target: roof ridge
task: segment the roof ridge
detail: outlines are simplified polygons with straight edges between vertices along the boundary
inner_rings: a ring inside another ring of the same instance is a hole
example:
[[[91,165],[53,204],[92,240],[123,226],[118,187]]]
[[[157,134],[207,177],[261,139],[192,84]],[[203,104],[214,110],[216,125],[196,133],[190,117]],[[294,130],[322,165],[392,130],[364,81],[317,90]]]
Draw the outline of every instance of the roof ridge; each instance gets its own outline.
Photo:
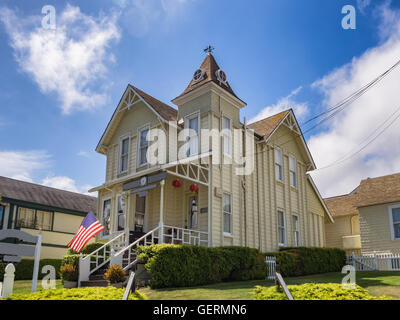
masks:
[[[396,173],[394,173],[381,176],[371,178],[371,177],[366,178],[361,180],[361,182],[365,181],[378,179],[387,177],[392,176],[400,175],[400,172]]]
[[[280,114],[288,112],[292,110],[290,107],[289,109],[287,109],[283,111],[277,113],[262,119],[256,121],[248,124],[246,125],[250,125],[255,124],[259,122],[264,121],[268,119],[276,116]]]
[[[49,189],[62,192],[74,194],[81,196],[90,198],[97,199],[97,197],[87,195],[77,192],[70,191],[56,188],[47,186],[41,184],[25,181],[12,178],[3,176],[0,176],[0,179],[6,179],[15,181],[20,183],[29,184],[31,185]]]
[[[128,85],[135,89],[135,90],[140,91],[139,94],[143,94],[148,96],[151,97],[151,98],[156,100],[161,103],[177,112],[179,111],[177,109],[162,101],[156,98],[150,94],[144,91],[129,83]]]
[[[335,199],[333,198],[348,197],[355,196],[358,194],[351,194],[350,193],[346,194],[340,195],[329,197],[324,198],[324,200]]]

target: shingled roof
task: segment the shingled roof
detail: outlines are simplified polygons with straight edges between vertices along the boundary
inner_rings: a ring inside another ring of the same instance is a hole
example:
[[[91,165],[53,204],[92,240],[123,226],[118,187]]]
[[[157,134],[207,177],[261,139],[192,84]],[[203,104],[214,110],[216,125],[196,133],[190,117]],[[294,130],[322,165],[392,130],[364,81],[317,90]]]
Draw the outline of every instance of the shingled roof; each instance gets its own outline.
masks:
[[[172,107],[164,103],[141,90],[129,84],[129,86],[133,88],[143,99],[144,100],[164,119],[168,121],[172,121],[177,120],[178,111]]]
[[[219,86],[224,89],[245,104],[247,104],[239,98],[234,92],[231,87],[228,81],[225,83],[220,82],[217,78],[216,73],[220,68],[217,63],[215,59],[210,52],[206,57],[199,68],[206,72],[204,78],[200,81],[196,82],[192,79],[186,89],[176,98],[174,100],[179,98],[192,91],[202,86],[207,83],[212,82],[216,83]]]
[[[8,178],[0,176],[0,193],[3,199],[5,198],[39,204],[61,209],[66,209],[85,213],[91,211],[96,215],[97,207],[97,198],[77,193],[57,189],[45,186]]]
[[[286,116],[290,113],[290,109],[285,111],[284,111],[269,117],[250,124],[247,127],[253,130],[258,134],[260,135],[265,139],[267,139],[274,131],[279,125]]]
[[[358,196],[357,207],[361,207],[379,204],[395,202],[400,201],[400,173],[396,173],[398,174],[394,174],[375,178],[369,178],[361,181],[359,188],[357,192]]]
[[[351,195],[346,195],[333,197],[324,199],[324,201],[329,210],[333,217],[336,217],[352,215],[357,215],[358,211],[355,205],[357,202],[358,196],[357,194],[353,194]]]

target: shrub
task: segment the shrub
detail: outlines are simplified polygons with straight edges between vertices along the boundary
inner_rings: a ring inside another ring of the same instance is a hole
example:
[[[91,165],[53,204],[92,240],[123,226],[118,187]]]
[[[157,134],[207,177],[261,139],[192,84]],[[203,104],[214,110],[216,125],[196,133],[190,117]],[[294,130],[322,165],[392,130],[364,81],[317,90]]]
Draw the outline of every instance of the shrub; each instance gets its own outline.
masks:
[[[276,252],[268,253],[265,255],[270,256],[275,256],[276,258],[276,263],[279,265],[280,271],[283,277],[288,277],[301,276],[303,273],[301,262],[299,255],[295,253],[283,251],[284,252]]]
[[[116,265],[111,265],[107,270],[104,275],[105,279],[107,280],[111,283],[119,283],[124,281],[126,277],[126,273],[123,269],[122,266]]]
[[[340,284],[332,283],[322,284],[306,283],[308,284],[296,285],[289,285],[288,288],[295,300],[392,300],[391,297],[384,296],[376,297],[369,294],[367,290],[359,286],[354,289],[346,289]],[[255,300],[288,300],[280,287],[277,286],[265,287],[257,286],[254,291],[255,293]]]
[[[267,268],[264,255],[260,253],[257,249],[253,249],[244,247],[223,247],[213,248],[194,246],[163,244],[142,247],[138,247],[137,251],[138,257],[145,264],[146,268],[152,276],[150,283],[152,288],[173,287],[183,287],[200,285],[214,283],[224,281],[261,279],[265,279]]]
[[[346,262],[346,255],[344,250],[333,248],[302,247],[297,247],[293,248],[281,248],[281,252],[290,252],[299,256],[302,273],[302,275],[316,274],[320,273],[335,272],[340,272],[345,264]]]
[[[61,276],[62,274],[62,279],[66,281],[78,281],[78,271],[77,267],[72,264],[65,264],[60,268]]]
[[[100,241],[98,242],[90,243],[85,245],[81,251],[80,253],[85,254],[83,255],[89,254],[103,246],[105,243],[104,241]],[[67,255],[72,255],[79,254],[73,250],[74,249],[69,248],[67,251]]]
[[[23,259],[18,263],[13,263],[16,269],[15,276],[15,280],[31,280],[33,275],[34,259]],[[46,274],[41,273],[43,266],[47,265],[51,265],[55,268],[56,272],[56,276],[59,280],[60,276],[59,272],[62,261],[61,259],[42,259],[39,263],[39,268],[38,277],[40,281]],[[0,263],[0,281],[2,281],[4,276],[4,270],[8,263]]]
[[[50,290],[41,290],[35,293],[25,294],[12,294],[6,299],[9,300],[122,300],[124,289],[117,289],[113,287],[107,287],[103,288],[99,287],[88,287],[86,288],[60,289]],[[131,293],[128,300],[147,300],[147,297],[139,291],[134,292],[136,293]]]

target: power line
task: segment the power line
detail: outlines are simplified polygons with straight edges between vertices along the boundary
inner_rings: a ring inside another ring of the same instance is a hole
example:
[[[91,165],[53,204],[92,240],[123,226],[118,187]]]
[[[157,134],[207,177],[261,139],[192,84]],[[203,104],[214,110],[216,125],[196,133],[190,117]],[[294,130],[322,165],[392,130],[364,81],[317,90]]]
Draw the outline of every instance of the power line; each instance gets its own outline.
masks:
[[[363,142],[366,141],[376,133],[379,129],[382,126],[386,123],[397,113],[399,113],[393,120],[378,133],[375,137],[362,147],[356,151],[341,159],[337,160],[329,165],[316,169],[310,172],[313,172],[321,170],[335,166],[344,162],[350,159],[355,156],[361,152],[377,139],[379,137],[397,121],[400,117],[400,106],[394,113],[390,115],[390,117],[386,119],[383,123],[368,136]]]

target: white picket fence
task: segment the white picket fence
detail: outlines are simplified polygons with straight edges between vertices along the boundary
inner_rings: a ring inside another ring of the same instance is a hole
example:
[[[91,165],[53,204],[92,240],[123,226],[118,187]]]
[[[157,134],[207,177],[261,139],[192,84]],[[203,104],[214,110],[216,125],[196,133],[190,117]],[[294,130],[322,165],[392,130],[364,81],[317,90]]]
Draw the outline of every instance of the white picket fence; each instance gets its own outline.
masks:
[[[347,257],[347,263],[353,265],[357,271],[371,271],[375,270],[382,271],[400,271],[400,254],[379,254],[375,253],[371,255],[355,256],[354,253],[352,255]]]
[[[266,263],[268,266],[268,270],[267,279],[270,280],[275,280],[276,264],[276,258],[273,256],[266,256]]]

